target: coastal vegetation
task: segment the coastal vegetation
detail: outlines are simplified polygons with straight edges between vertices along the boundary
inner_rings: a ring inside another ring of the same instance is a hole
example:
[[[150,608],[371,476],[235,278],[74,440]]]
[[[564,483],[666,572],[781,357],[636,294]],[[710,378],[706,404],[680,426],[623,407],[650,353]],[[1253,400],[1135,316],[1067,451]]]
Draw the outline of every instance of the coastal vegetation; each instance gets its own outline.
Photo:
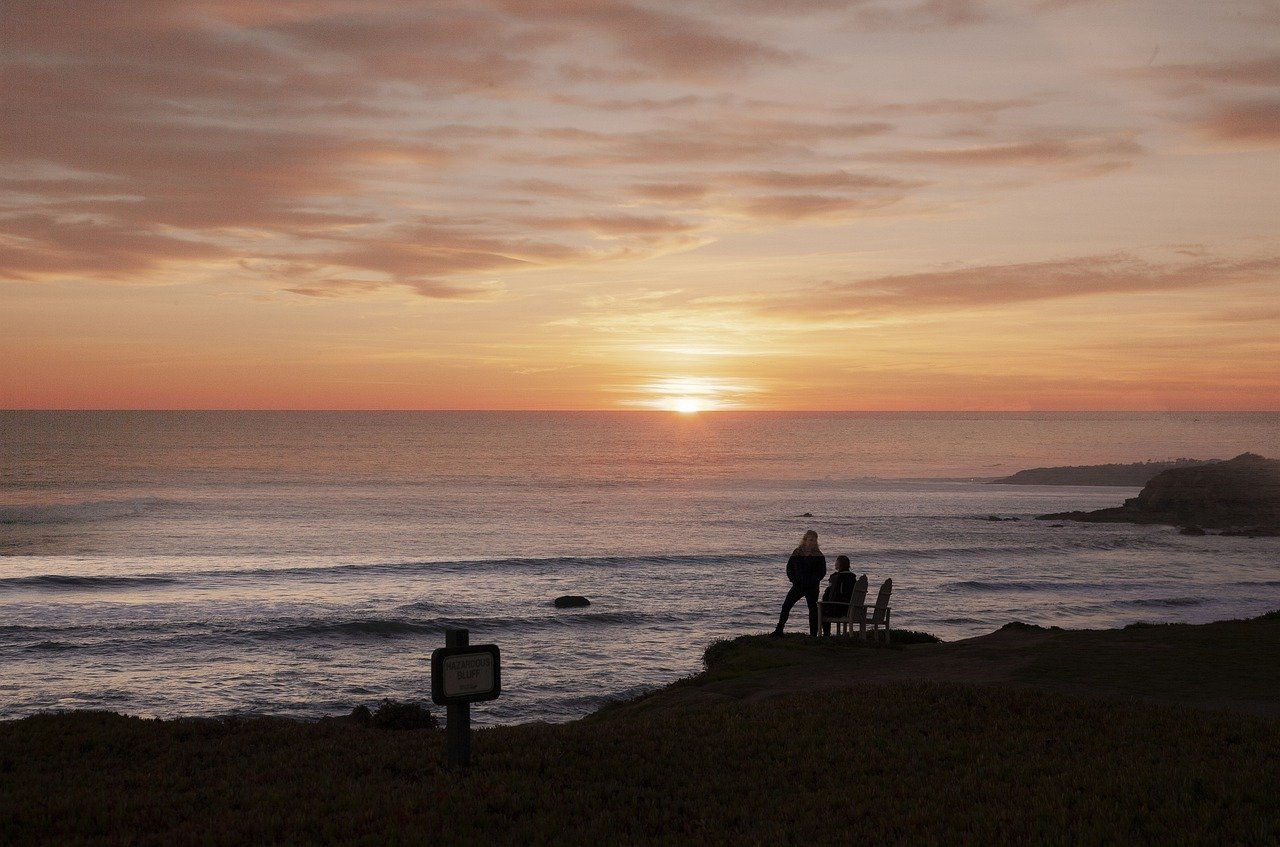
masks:
[[[0,830],[10,844],[324,844],[605,843],[874,841],[887,844],[1276,843],[1280,829],[1273,789],[1280,777],[1279,613],[1252,620],[1086,632],[1014,628],[964,642],[874,648],[854,640],[746,637],[714,646],[704,674],[574,723],[500,727],[476,731],[470,772],[447,772],[438,729],[384,732],[348,721],[305,723],[269,719],[147,720],[100,712],[40,715],[0,724]]]

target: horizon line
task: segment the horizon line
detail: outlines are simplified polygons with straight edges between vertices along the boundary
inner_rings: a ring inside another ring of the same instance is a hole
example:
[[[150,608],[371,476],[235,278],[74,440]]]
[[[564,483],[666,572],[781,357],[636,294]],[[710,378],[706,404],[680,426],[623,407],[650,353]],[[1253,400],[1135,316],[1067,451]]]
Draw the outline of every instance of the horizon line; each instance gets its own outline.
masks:
[[[766,408],[708,408],[689,413],[665,409],[573,408],[343,408],[307,407],[303,408],[271,407],[0,407],[0,412],[249,412],[296,413],[567,413],[673,415],[688,417],[711,414],[1019,414],[1278,414],[1280,409],[1125,409],[1105,408],[1083,409],[786,409]]]

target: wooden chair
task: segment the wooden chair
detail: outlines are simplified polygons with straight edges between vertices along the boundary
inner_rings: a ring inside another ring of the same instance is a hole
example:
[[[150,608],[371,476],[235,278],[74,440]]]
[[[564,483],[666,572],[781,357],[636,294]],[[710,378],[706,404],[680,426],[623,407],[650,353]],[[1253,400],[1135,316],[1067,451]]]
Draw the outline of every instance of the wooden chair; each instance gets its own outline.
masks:
[[[818,627],[820,633],[824,622],[833,624],[833,632],[837,635],[849,635],[849,625],[857,619],[857,609],[864,605],[868,588],[867,577],[863,575],[856,579],[849,602],[827,600],[818,602]],[[845,607],[844,614],[838,616],[825,613],[824,604]]]
[[[860,637],[866,641],[868,637],[866,629],[870,628],[872,638],[879,631],[883,631],[882,642],[888,644],[890,640],[890,618],[891,610],[889,606],[889,601],[892,589],[892,579],[886,579],[880,588],[874,605],[851,605],[850,612],[860,625]]]

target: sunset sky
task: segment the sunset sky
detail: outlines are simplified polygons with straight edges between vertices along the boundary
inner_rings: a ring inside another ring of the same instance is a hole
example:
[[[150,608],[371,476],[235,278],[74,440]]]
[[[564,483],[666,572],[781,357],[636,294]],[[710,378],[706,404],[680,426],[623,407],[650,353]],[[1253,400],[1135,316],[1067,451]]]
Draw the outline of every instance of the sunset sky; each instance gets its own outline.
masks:
[[[1280,3],[1275,0],[851,0],[298,0],[294,2],[135,0],[0,0],[0,405],[8,408],[797,409],[1280,409]]]

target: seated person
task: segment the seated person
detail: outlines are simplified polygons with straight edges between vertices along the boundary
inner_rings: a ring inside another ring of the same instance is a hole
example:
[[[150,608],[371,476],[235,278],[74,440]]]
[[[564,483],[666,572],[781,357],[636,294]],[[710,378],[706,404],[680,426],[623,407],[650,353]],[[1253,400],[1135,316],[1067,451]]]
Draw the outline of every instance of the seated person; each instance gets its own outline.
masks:
[[[837,556],[835,565],[836,569],[829,578],[829,585],[824,591],[822,599],[829,602],[822,602],[822,611],[824,619],[822,625],[823,635],[830,635],[831,623],[824,618],[829,616],[846,617],[849,609],[848,604],[852,596],[856,581],[856,575],[850,572],[850,559],[844,555]]]

